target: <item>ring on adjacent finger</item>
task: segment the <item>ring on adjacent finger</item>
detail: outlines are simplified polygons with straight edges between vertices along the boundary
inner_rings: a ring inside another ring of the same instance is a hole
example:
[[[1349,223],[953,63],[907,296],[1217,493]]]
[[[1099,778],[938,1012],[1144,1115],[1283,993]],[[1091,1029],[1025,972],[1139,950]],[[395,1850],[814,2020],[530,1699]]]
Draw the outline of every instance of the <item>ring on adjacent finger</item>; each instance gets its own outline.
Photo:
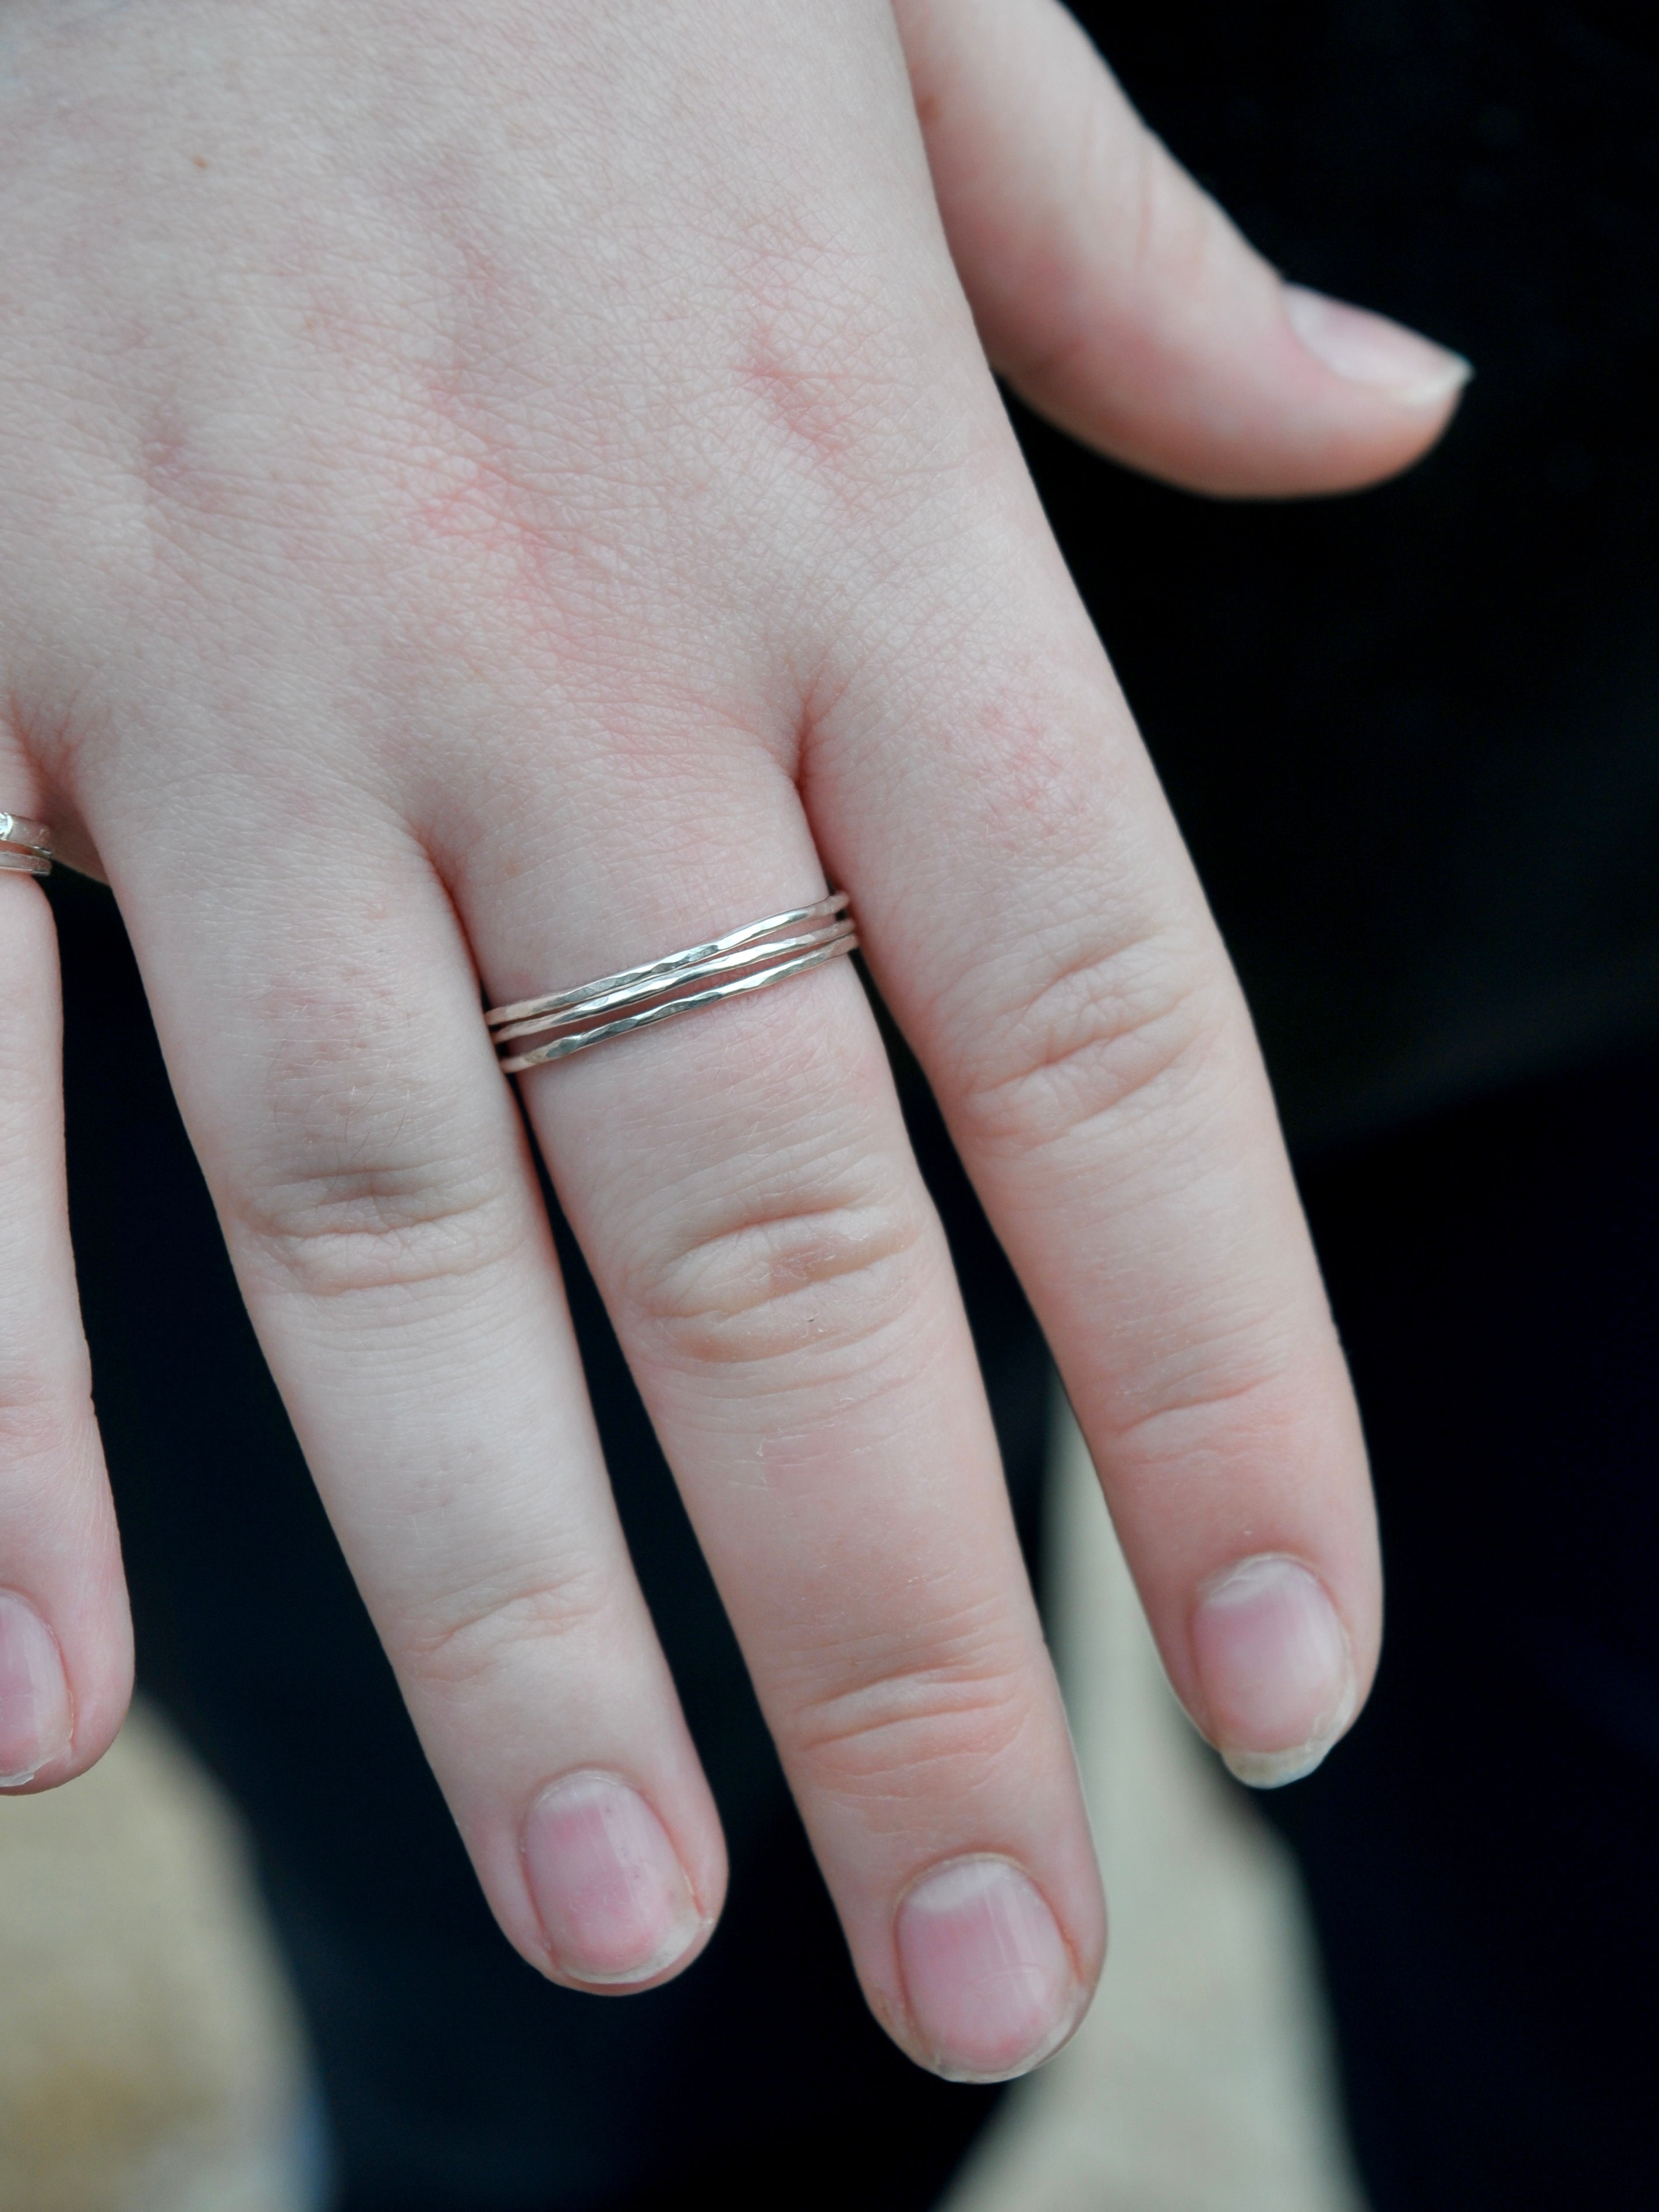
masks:
[[[0,872],[21,872],[39,876],[50,874],[52,867],[51,831],[46,824],[0,811]]]

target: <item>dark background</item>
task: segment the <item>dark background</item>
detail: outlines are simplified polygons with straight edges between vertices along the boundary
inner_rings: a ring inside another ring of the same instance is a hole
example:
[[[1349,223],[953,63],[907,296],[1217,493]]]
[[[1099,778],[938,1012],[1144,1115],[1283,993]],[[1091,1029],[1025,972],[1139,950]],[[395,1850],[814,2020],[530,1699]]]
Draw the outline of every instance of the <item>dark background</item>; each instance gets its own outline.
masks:
[[[1264,252],[1292,278],[1393,314],[1469,356],[1477,374],[1445,445],[1410,476],[1358,497],[1271,506],[1209,502],[1139,480],[1018,414],[1045,501],[1155,757],[1243,975],[1292,1135],[1334,1141],[1659,1028],[1659,9],[1604,5],[1158,3],[1077,8],[1143,113]]]

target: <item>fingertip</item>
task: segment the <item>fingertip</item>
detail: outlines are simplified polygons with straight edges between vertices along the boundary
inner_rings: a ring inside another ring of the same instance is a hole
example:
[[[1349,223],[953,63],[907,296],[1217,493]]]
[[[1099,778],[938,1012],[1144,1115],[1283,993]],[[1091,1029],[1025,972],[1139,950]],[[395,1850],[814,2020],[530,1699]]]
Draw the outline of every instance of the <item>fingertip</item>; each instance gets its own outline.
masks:
[[[1322,496],[1365,489],[1416,466],[1447,432],[1474,371],[1467,358],[1391,318],[1292,283],[1279,281],[1277,389],[1263,410],[1263,432],[1254,454],[1242,454],[1234,481],[1193,486],[1235,496]]]
[[[1159,372],[1119,392],[1092,424],[1073,411],[1069,426],[1130,465],[1202,495],[1229,499],[1323,497],[1368,489],[1417,465],[1445,434],[1474,371],[1468,359],[1390,318],[1282,279],[1259,261],[1251,282],[1243,264],[1231,312],[1199,319],[1200,343],[1180,321],[1164,326],[1153,349]]]

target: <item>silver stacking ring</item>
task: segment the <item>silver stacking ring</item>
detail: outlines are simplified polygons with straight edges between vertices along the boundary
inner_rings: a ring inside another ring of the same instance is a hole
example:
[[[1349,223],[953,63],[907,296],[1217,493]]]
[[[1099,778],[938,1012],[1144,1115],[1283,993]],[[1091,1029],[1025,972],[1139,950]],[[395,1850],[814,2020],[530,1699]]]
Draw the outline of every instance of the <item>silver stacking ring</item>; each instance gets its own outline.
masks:
[[[517,1073],[710,1004],[769,986],[856,950],[858,941],[847,893],[836,893],[811,905],[791,909],[692,947],[575,988],[491,1009],[485,1015],[506,1073]],[[506,1048],[532,1036],[544,1041],[512,1053]]]
[[[50,828],[42,823],[0,811],[0,872],[21,872],[39,876],[50,874],[52,863]]]

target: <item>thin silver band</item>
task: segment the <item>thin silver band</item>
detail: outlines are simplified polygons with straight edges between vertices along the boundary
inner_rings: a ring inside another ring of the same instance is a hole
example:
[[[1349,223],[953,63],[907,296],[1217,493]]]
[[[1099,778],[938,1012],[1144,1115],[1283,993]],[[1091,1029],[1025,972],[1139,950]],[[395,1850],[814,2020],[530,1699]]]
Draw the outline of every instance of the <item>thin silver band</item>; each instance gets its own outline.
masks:
[[[540,1044],[501,1060],[504,1073],[514,1073],[566,1057],[601,1042],[651,1026],[678,1014],[767,987],[856,950],[858,938],[845,893],[837,893],[810,905],[791,909],[665,957],[580,986],[492,1009],[484,1017],[499,1048],[524,1036],[556,1031]]]
[[[52,872],[51,830],[46,824],[0,811],[0,872],[21,872],[41,877]]]

